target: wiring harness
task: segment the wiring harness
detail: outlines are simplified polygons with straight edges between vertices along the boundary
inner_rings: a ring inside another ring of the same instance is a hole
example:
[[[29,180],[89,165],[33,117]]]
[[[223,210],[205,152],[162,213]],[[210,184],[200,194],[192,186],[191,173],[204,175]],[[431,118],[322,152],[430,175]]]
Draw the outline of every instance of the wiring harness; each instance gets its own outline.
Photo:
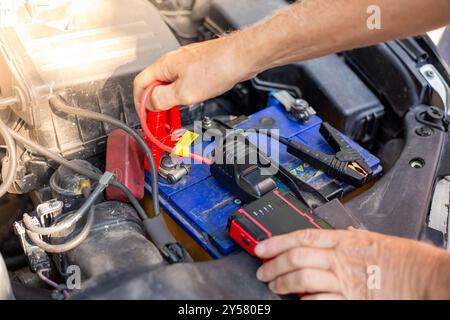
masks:
[[[7,126],[0,119],[0,133],[5,141],[8,152],[7,164],[9,165],[7,176],[0,187],[0,197],[7,193],[9,189],[14,182],[17,168],[17,158],[15,142],[19,143],[36,152],[92,180],[99,182],[93,191],[86,190],[86,200],[78,211],[47,227],[42,226],[26,213],[23,219],[27,234],[33,243],[47,252],[58,253],[69,251],[81,244],[87,237],[92,227],[94,219],[94,203],[109,184],[118,188],[125,193],[142,220],[145,230],[168,262],[173,263],[190,260],[184,249],[173,237],[160,214],[158,180],[156,165],[151,152],[146,143],[136,131],[115,118],[102,114],[69,106],[58,96],[52,96],[49,100],[51,106],[57,110],[65,113],[104,122],[128,132],[137,141],[144,151],[150,166],[153,206],[153,218],[149,217],[138,201],[127,187],[115,180],[115,176],[111,173],[107,172],[103,175],[69,161],[57,154],[23,136]],[[50,244],[43,240],[42,236],[49,236],[68,231],[83,218],[87,213],[88,215],[86,223],[80,232],[68,242],[56,245]]]

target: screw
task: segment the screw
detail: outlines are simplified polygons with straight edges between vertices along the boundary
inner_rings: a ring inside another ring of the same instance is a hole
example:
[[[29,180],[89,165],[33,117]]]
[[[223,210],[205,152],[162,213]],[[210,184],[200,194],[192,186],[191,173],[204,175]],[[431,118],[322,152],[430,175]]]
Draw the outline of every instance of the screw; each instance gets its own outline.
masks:
[[[428,137],[432,135],[433,134],[433,130],[430,127],[424,126],[421,127],[416,129],[416,131],[415,131],[418,136],[424,137]]]
[[[425,165],[425,161],[423,159],[419,158],[416,158],[410,161],[410,166],[415,169],[422,169]]]
[[[444,113],[439,108],[435,107],[432,107],[428,108],[425,114],[425,117],[427,121],[430,121],[436,123],[440,123],[444,117]]]
[[[434,72],[431,70],[429,70],[425,72],[426,77],[430,79],[433,79],[435,76]]]
[[[161,166],[165,169],[169,170],[174,168],[176,165],[176,164],[170,156],[165,156],[161,161]]]
[[[239,199],[235,199],[234,202],[235,204],[240,205],[242,204],[242,201]]]
[[[212,120],[211,118],[206,116],[207,117],[204,117],[202,122],[204,127],[208,128],[212,126]]]
[[[306,100],[302,99],[296,99],[294,103],[292,105],[290,112],[293,117],[304,122],[308,121],[311,116],[308,111],[309,105],[309,104]]]
[[[298,107],[305,108],[305,109],[309,107],[309,103],[306,100],[302,99],[296,99],[294,103],[294,106]]]

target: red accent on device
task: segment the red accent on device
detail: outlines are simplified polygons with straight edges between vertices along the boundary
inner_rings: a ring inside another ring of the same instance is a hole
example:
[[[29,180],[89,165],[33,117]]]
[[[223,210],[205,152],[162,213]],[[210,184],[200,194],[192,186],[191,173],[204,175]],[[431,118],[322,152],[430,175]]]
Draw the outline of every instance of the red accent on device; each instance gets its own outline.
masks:
[[[292,209],[298,213],[302,216],[308,219],[312,225],[313,225],[318,229],[322,229],[322,227],[315,222],[312,216],[308,215],[307,213],[303,212],[293,204],[284,197],[282,196],[278,190],[275,190],[274,193],[276,195],[292,208]]]
[[[148,112],[146,107],[149,101],[151,100],[153,91],[157,86],[166,85],[169,83],[158,81],[153,81],[144,91],[141,97],[139,109],[139,116],[142,128],[146,136],[147,142],[152,152],[157,168],[159,169],[161,157],[164,152],[168,152],[169,154],[173,154],[176,144],[181,137],[184,131],[181,127],[181,120],[178,106],[174,106],[170,110],[157,112]],[[191,152],[188,157],[196,161],[209,165],[213,162],[209,159]],[[146,159],[145,165],[146,169],[150,169]]]
[[[147,112],[147,126],[154,137],[164,145],[171,149],[176,145],[182,131],[180,112],[177,105],[169,110],[156,112]],[[162,155],[165,151],[162,149],[148,137],[146,137],[146,141],[153,154],[157,168],[159,168]],[[151,85],[149,90],[153,91],[158,86],[163,85],[167,85],[168,83],[157,81]],[[149,165],[147,159],[145,159],[145,169],[149,171]]]
[[[321,229],[326,228],[333,229],[330,225],[323,220],[307,213],[308,209],[305,204],[289,193],[283,193],[279,190],[273,190],[259,199],[245,206],[234,213],[230,217],[228,225],[230,237],[234,240],[251,255],[255,256],[254,249],[258,243],[274,236],[285,234],[299,230],[314,228]]]
[[[253,218],[243,209],[241,207],[238,212],[243,214],[251,221],[257,226],[264,232],[265,232],[268,237],[272,237],[272,233],[266,229],[263,225]]]
[[[243,249],[247,251],[250,255],[255,256],[254,250],[259,241],[255,240],[252,235],[251,235],[240,225],[235,221],[231,221],[229,228],[229,233],[230,237],[236,241]]]
[[[140,201],[144,196],[144,180],[145,178],[143,162],[144,158],[144,153],[135,139],[125,131],[119,129],[114,131],[109,135],[107,140],[106,161],[106,171],[114,173],[118,182],[129,188],[133,195]],[[106,190],[106,198],[109,200],[116,201],[129,202],[129,200],[125,193],[113,186],[109,186]]]

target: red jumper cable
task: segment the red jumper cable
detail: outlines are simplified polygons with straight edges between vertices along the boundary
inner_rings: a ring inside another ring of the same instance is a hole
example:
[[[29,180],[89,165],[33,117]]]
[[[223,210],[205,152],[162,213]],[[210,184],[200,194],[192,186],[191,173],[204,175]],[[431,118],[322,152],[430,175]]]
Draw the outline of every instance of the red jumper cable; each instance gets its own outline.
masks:
[[[172,155],[176,150],[175,145],[184,133],[184,131],[181,126],[181,121],[179,107],[175,106],[166,111],[152,112],[148,112],[146,107],[152,98],[153,91],[157,86],[169,84],[161,81],[155,81],[148,86],[144,91],[141,97],[139,112],[139,116],[142,128],[145,134],[157,166],[159,168],[160,163],[163,152],[167,152]],[[210,159],[201,156],[194,153],[191,153],[187,156],[195,161],[210,165],[212,163]],[[148,168],[148,164],[146,164],[147,170]]]

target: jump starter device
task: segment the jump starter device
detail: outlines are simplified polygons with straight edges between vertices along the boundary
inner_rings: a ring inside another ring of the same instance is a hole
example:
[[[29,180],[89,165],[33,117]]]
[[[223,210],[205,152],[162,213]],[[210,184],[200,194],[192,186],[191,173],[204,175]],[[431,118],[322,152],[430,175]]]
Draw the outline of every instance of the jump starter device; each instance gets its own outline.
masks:
[[[251,255],[255,256],[254,249],[258,243],[272,237],[293,232],[298,230],[311,229],[334,229],[327,222],[315,216],[311,210],[303,203],[290,193],[275,189],[254,202],[244,206],[230,216],[228,223],[229,236]]]

